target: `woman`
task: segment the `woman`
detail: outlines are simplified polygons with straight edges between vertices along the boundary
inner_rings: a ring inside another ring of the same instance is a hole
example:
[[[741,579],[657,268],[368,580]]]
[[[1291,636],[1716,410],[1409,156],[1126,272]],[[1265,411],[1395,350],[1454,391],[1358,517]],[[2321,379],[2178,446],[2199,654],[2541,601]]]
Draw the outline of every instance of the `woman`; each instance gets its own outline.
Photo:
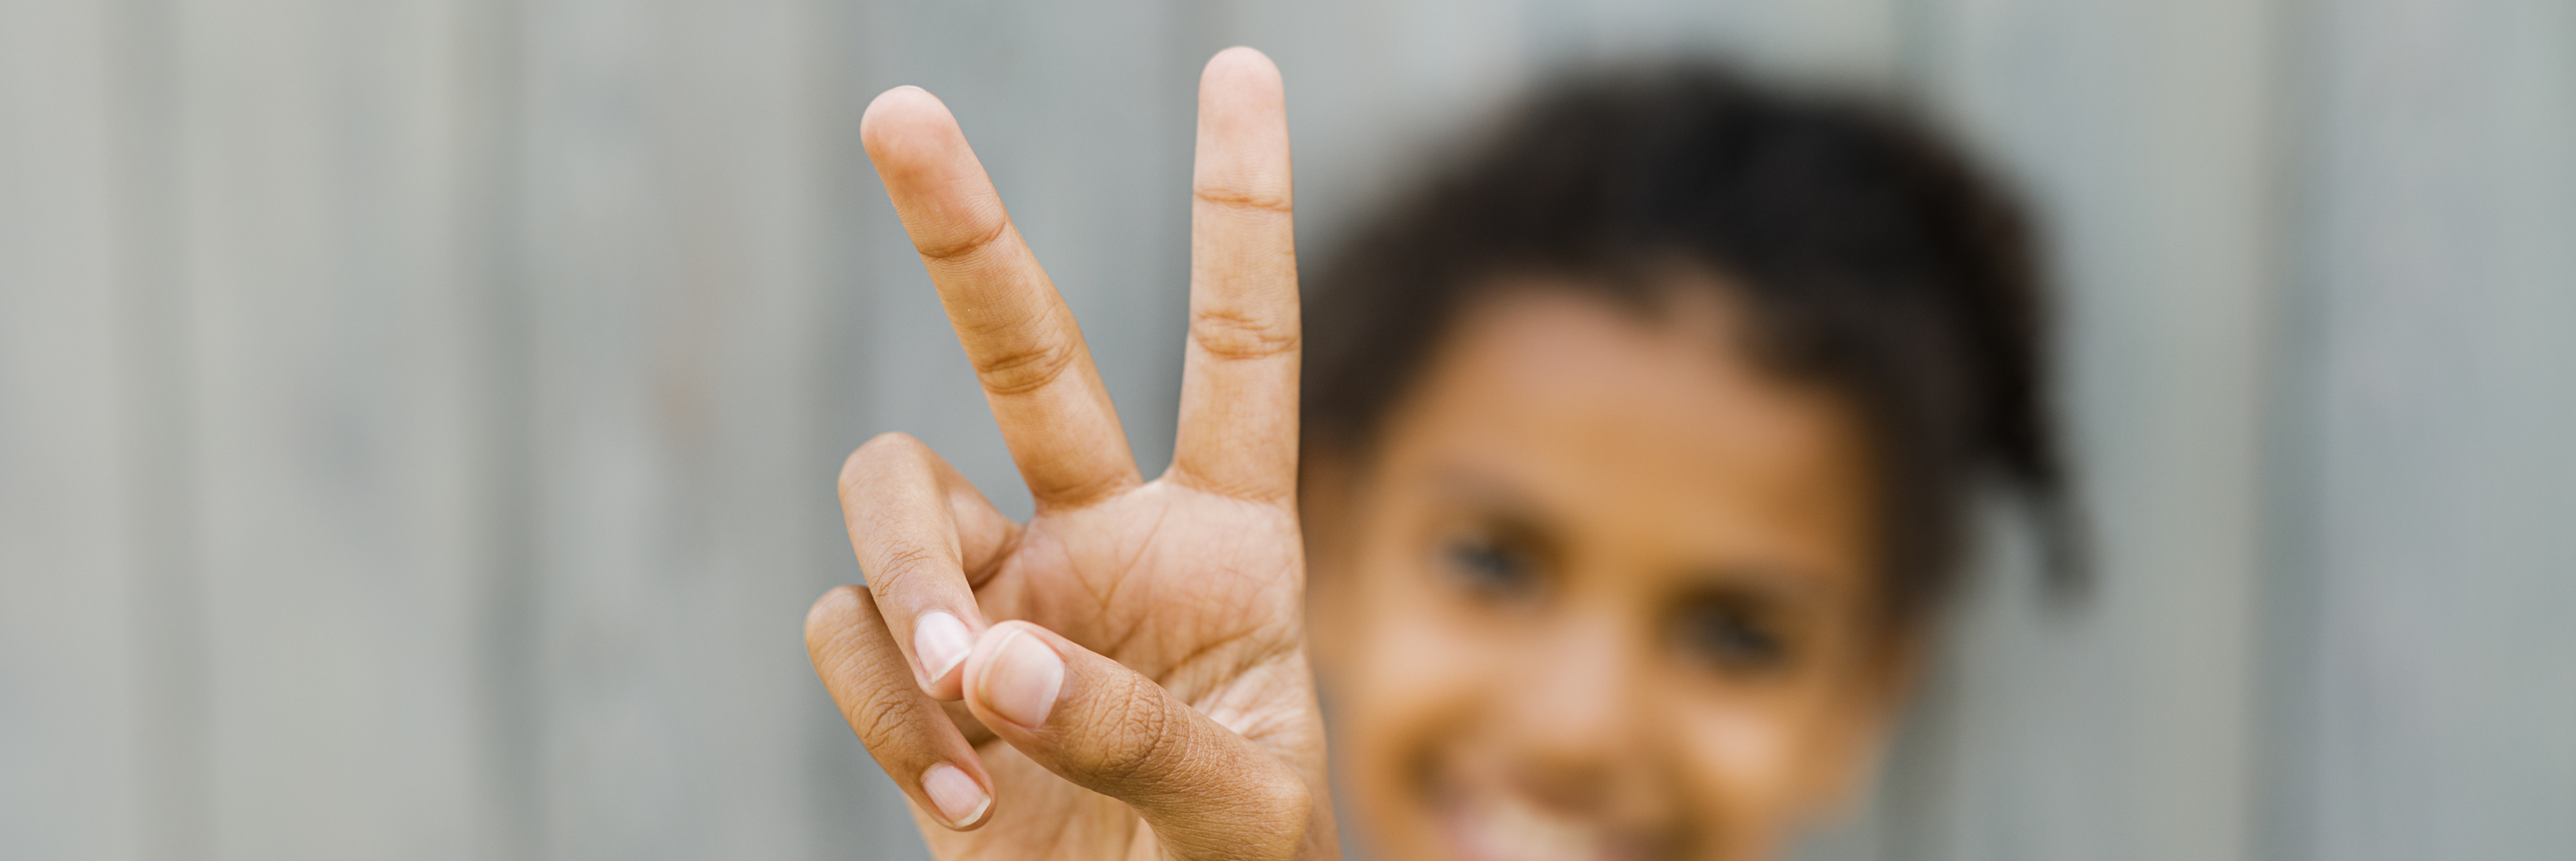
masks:
[[[1758,858],[1851,793],[1900,706],[1960,554],[1961,512],[1980,477],[2002,478],[2054,513],[2060,481],[2042,408],[2041,313],[2014,210],[1934,141],[1868,110],[1768,96],[1713,73],[1684,71],[1578,81],[1536,101],[1498,135],[1364,232],[1301,310],[1292,240],[1290,173],[1280,77],[1259,53],[1234,48],[1213,59],[1202,81],[1194,188],[1191,323],[1175,457],[1161,478],[1143,480],[1070,315],[1030,255],[945,107],[918,89],[891,90],[868,108],[861,136],[966,348],[1038,511],[1013,524],[917,440],[888,434],[856,451],[840,478],[845,513],[868,587],[835,589],[810,613],[806,637],[819,674],[864,743],[906,794],[940,858],[1319,858],[1339,855],[1333,789],[1379,857],[1476,860]],[[1331,783],[1316,669],[1336,707]],[[1309,352],[1300,310],[1318,322]]]

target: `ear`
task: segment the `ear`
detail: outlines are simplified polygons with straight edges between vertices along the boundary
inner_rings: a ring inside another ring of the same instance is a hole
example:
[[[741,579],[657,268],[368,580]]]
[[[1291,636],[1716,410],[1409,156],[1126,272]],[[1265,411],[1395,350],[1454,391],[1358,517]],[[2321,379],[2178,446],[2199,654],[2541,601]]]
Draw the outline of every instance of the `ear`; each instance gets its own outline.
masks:
[[[1914,698],[1929,668],[1941,632],[1935,621],[1923,620],[1905,623],[1890,630],[1872,657],[1873,697],[1877,702],[1886,729],[1892,731]]]

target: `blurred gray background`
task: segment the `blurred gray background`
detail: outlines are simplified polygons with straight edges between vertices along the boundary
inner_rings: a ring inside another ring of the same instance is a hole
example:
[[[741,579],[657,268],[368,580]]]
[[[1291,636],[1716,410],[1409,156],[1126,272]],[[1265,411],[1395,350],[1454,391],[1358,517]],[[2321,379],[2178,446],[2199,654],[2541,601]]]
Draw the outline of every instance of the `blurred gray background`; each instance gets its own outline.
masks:
[[[922,851],[896,796],[813,682],[798,632],[809,599],[856,577],[830,488],[841,455],[881,429],[929,439],[1014,511],[1027,508],[960,353],[855,141],[858,110],[882,87],[918,82],[953,104],[1025,231],[1084,321],[1145,462],[1167,458],[1183,326],[1187,163],[1197,67],[1225,44],[1263,47],[1287,72],[1306,250],[1318,251],[1435,137],[1558,62],[1650,51],[1717,51],[1770,74],[1896,95],[1944,120],[2030,191],[2047,220],[2068,302],[2065,390],[2105,565],[2090,603],[2055,611],[2034,588],[2009,525],[1876,795],[1804,853],[1814,859],[2567,859],[2576,856],[2576,361],[2576,4],[2560,0],[1633,0],[1194,2],[772,0],[0,0],[0,855],[12,859],[914,859]]]

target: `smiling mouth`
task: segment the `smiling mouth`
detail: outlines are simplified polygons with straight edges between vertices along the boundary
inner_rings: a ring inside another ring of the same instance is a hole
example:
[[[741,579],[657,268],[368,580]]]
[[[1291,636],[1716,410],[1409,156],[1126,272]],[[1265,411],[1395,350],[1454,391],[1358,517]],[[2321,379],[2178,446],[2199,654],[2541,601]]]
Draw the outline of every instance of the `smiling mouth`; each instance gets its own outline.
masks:
[[[1598,823],[1556,815],[1507,794],[1497,795],[1475,793],[1452,797],[1440,807],[1441,830],[1454,856],[1462,861],[1644,861],[1649,855],[1642,841]]]

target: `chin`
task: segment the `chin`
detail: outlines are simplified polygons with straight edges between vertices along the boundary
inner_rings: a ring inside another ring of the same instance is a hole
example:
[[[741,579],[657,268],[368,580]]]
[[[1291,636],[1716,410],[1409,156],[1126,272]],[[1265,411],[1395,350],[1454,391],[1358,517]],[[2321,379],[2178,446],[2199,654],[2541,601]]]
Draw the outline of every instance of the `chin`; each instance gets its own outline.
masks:
[[[1479,798],[1454,800],[1435,809],[1436,833],[1448,855],[1460,861],[1653,861],[1666,855],[1651,848],[1652,842],[1593,821],[1554,814],[1501,793]]]
[[[1432,765],[1413,769],[1412,779],[1383,782],[1380,787],[1396,790],[1395,804],[1373,805],[1376,816],[1398,816],[1410,821],[1378,823],[1383,836],[1394,838],[1387,858],[1443,858],[1449,861],[1663,861],[1683,857],[1685,825],[1617,818],[1595,799],[1576,797],[1557,786],[1547,799],[1485,771]]]

